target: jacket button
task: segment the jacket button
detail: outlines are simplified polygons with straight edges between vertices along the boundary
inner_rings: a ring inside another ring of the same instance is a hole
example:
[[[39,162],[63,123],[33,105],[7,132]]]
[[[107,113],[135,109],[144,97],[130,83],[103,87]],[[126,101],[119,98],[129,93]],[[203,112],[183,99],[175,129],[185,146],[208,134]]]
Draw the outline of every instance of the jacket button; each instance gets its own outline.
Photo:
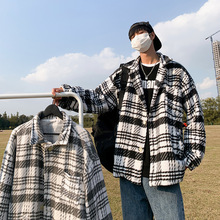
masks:
[[[52,146],[47,149],[50,151],[54,150],[53,149],[53,146]]]
[[[139,148],[139,152],[142,153],[143,153],[143,150],[140,146]]]

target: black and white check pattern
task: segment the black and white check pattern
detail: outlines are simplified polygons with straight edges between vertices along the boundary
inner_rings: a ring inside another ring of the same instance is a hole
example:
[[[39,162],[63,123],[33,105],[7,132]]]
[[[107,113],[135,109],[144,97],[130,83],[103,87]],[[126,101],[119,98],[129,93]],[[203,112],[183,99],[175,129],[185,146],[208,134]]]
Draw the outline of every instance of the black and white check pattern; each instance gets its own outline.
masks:
[[[141,78],[139,72],[139,65],[140,57],[130,62],[122,65],[129,69],[129,76],[121,110],[117,133],[113,175],[116,177],[123,177],[137,184],[141,184],[143,161],[147,130],[147,125],[149,129],[150,159],[150,169],[149,182],[150,186],[169,185],[179,183],[183,178],[186,166],[191,170],[199,165],[204,155],[206,138],[205,136],[204,121],[199,97],[193,80],[184,67],[178,63],[173,61],[166,56],[159,53],[160,58],[160,62],[152,97],[151,106],[149,112],[147,108]],[[94,90],[86,90],[80,87],[72,87],[68,85],[62,85],[66,92],[71,91],[78,93],[81,97],[84,103],[84,108],[85,112],[100,113],[114,108],[118,104],[117,95],[120,90],[120,79],[122,71],[121,65],[112,75]],[[78,110],[78,103],[72,98],[68,98],[60,100],[60,106],[67,109]],[[182,124],[182,119],[185,110],[187,117],[187,127],[183,137]]]
[[[5,151],[0,174],[0,219],[37,219],[55,219],[59,220],[63,219],[103,219],[110,220],[112,217],[107,195],[100,162],[89,134],[85,129],[74,123],[63,111],[63,120],[59,123],[63,123],[61,132],[56,142],[52,143],[45,139],[40,123],[40,119],[38,115],[28,122],[14,129],[11,135]]]

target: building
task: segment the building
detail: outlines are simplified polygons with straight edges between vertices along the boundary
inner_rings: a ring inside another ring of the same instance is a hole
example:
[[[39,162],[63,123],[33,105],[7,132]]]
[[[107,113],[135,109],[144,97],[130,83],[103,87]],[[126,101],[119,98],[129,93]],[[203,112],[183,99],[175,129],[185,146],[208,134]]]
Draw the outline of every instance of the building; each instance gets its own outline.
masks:
[[[215,66],[216,80],[218,96],[220,95],[220,41],[216,41],[212,43],[213,54],[214,64]]]

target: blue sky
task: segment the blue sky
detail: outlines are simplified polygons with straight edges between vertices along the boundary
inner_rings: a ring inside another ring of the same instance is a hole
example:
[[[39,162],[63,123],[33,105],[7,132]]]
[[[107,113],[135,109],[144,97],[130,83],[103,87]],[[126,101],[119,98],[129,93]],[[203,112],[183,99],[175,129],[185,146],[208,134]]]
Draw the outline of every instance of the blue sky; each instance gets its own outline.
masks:
[[[150,21],[163,45],[160,51],[184,65],[192,76],[196,84],[201,98],[217,97],[217,90],[215,84],[215,75],[210,40],[204,39],[220,29],[220,0],[180,0],[154,1],[138,0],[134,1],[126,0],[113,0],[109,1],[97,0],[90,1],[60,0],[23,0],[17,1],[7,0],[0,0],[0,85],[0,94],[25,93],[49,93],[53,87],[58,87],[62,84],[78,85],[88,88],[94,88],[104,80],[122,63],[135,58],[138,54],[131,48],[127,33],[132,23],[139,21]],[[0,115],[6,111],[9,114],[18,114],[35,115],[51,103],[51,99],[0,100]],[[220,32],[213,37],[214,40],[220,40]]]

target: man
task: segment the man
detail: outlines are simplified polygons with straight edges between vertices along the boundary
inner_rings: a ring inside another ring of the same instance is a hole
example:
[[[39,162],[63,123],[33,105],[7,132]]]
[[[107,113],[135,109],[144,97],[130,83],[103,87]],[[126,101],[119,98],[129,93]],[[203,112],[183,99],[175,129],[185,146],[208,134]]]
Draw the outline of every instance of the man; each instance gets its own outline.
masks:
[[[195,85],[190,75],[182,65],[173,61],[168,57],[158,52],[162,45],[149,22],[139,22],[132,25],[129,31],[129,37],[132,47],[140,52],[140,56],[136,59],[122,65],[128,69],[128,81],[121,108],[116,140],[114,162],[113,175],[120,178],[120,184],[122,204],[123,219],[127,220],[140,219],[162,219],[184,219],[184,210],[181,192],[179,184],[183,179],[186,168],[192,170],[199,165],[204,155],[205,149],[205,133],[203,115],[198,94],[196,90]],[[80,87],[72,87],[64,84],[61,88],[53,88],[53,93],[64,91],[71,91],[78,93],[82,98],[84,105],[84,112],[99,113],[112,110],[118,105],[117,95],[120,90],[120,80],[122,72],[122,66],[120,66],[112,75],[94,90],[85,90]],[[66,109],[77,110],[78,105],[73,98],[64,98],[60,100],[55,98],[55,103]],[[188,120],[183,137],[183,124],[182,120],[184,111]]]

